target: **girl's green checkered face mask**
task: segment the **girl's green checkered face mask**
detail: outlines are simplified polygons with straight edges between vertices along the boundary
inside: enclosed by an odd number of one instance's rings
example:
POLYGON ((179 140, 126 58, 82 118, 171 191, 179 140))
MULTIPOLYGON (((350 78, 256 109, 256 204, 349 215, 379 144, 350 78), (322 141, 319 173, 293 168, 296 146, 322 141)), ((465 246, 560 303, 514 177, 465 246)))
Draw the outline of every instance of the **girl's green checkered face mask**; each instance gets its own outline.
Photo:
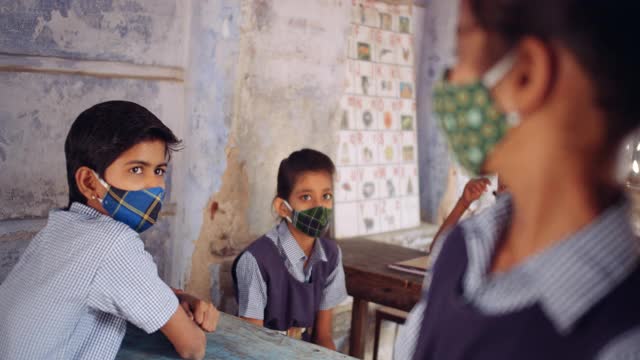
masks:
POLYGON ((444 79, 434 86, 433 97, 435 116, 448 141, 449 145, 459 164, 473 176, 481 175, 483 165, 488 155, 503 138, 510 126, 516 125, 518 121, 518 114, 506 114, 498 110, 490 91, 503 79, 513 66, 515 59, 513 54, 508 54, 488 71, 481 79, 473 83, 460 85, 452 84, 444 79))
POLYGON ((295 211, 288 202, 284 201, 285 206, 291 211, 292 215, 285 218, 300 231, 309 236, 316 238, 324 234, 329 227, 332 213, 332 209, 320 206, 321 207, 316 207, 302 211, 295 211))

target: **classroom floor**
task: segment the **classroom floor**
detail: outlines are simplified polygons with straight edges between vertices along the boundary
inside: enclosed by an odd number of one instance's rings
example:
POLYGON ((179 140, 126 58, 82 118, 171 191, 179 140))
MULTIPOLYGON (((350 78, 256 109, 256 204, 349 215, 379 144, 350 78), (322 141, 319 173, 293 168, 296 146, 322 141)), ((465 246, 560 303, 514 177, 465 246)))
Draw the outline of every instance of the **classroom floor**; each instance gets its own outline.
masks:
MULTIPOLYGON (((349 352, 349 334, 351 322, 351 299, 342 304, 335 310, 334 325, 334 341, 339 352, 346 354, 349 352)), ((392 322, 383 321, 381 327, 381 331, 378 360, 391 360, 393 357, 393 352, 398 326, 392 322)), ((373 354, 375 330, 375 320, 374 322, 375 311, 378 305, 370 304, 368 311, 369 313, 369 319, 366 333, 365 354, 364 359, 369 360, 373 359, 373 354)))

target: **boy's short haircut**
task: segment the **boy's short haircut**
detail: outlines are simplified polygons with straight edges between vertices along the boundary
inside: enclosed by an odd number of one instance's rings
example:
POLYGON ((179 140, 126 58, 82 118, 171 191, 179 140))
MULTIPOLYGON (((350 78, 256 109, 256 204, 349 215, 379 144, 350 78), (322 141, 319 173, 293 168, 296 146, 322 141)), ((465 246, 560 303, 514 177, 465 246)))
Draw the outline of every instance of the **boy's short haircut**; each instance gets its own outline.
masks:
POLYGON ((75 181, 75 174, 78 169, 83 166, 89 167, 103 177, 105 171, 120 155, 141 142, 159 140, 166 144, 166 153, 168 159, 172 152, 180 149, 181 142, 168 127, 163 124, 156 116, 144 107, 135 103, 127 101, 108 101, 93 106, 81 113, 73 123, 65 141, 65 152, 69 193, 69 206, 74 202, 79 202, 85 204, 87 200, 80 192, 75 181))

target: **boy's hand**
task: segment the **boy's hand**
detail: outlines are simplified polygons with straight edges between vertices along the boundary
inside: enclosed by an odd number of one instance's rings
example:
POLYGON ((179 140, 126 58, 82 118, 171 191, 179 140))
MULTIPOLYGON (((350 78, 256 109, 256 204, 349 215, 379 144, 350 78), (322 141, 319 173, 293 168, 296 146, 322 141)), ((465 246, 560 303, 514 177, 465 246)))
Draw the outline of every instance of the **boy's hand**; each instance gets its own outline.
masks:
POLYGON ((460 200, 466 208, 471 205, 470 204, 479 199, 485 191, 487 191, 490 181, 486 178, 478 178, 469 180, 465 186, 462 196, 460 200))
POLYGON ((204 331, 211 332, 215 331, 216 329, 219 317, 219 311, 209 302, 201 300, 191 295, 182 292, 177 294, 181 305, 189 317, 201 327, 204 331))

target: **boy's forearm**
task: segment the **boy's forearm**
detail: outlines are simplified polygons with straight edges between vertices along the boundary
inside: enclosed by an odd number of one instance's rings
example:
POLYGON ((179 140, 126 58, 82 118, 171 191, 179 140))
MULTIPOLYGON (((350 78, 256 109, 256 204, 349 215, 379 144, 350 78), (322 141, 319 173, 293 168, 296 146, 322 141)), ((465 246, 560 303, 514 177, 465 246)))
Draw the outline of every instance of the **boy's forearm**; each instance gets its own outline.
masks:
POLYGON ((175 294, 179 297, 181 295, 185 293, 183 290, 176 288, 170 287, 170 288, 174 293, 175 294))
POLYGON ((181 358, 186 359, 203 359, 206 349, 206 336, 203 330, 194 322, 187 317, 183 308, 179 306, 174 314, 164 326, 160 330, 169 340, 181 358))
POLYGON ((176 296, 180 302, 186 301, 188 302, 194 298, 193 296, 192 296, 180 289, 171 288, 176 296))

